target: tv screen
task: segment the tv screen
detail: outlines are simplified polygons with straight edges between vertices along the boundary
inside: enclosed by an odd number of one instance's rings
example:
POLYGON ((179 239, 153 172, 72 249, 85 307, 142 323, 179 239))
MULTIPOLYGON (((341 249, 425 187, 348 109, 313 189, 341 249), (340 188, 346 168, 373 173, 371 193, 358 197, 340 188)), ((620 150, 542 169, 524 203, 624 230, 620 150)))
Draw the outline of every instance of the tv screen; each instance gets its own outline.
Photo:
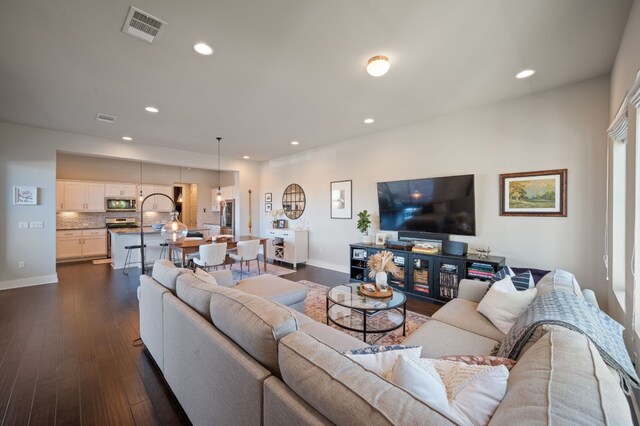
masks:
POLYGON ((459 176, 440 177, 377 183, 380 223, 380 230, 407 231, 419 231, 437 233, 463 235, 475 235, 475 214, 474 175, 463 175, 459 176))

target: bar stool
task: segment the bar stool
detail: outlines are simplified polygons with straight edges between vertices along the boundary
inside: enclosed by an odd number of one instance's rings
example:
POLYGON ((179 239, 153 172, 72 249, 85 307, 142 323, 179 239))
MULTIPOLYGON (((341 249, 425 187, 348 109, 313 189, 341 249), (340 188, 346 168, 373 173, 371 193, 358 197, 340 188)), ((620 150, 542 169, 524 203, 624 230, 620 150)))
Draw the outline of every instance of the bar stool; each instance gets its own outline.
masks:
POLYGON ((159 245, 161 248, 159 259, 163 259, 168 249, 168 243, 164 242, 165 243, 160 243, 159 245))
MULTIPOLYGON (((125 260, 123 271, 123 275, 128 275, 128 270, 127 272, 128 267, 132 264, 131 259, 131 254, 132 250, 139 250, 141 249, 141 245, 128 245, 130 246, 125 246, 126 251, 127 249, 127 254, 125 260)), ((146 243, 143 248, 146 249, 146 243)), ((141 263, 141 261, 139 262, 134 262, 137 263, 141 263)))

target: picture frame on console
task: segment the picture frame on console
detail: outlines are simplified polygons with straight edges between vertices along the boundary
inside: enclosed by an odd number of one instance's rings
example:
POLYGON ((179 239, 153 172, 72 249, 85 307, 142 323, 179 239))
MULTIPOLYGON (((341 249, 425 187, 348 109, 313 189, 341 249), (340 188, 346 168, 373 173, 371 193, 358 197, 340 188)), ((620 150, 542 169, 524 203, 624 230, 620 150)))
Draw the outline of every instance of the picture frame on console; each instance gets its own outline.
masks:
POLYGON ((530 216, 553 217, 567 217, 567 169, 557 169, 540 171, 503 174, 499 177, 500 185, 500 216, 530 216))
POLYGON ((377 245, 381 245, 381 246, 385 245, 387 239, 387 235, 384 233, 376 233, 375 238, 375 244, 377 245))
POLYGON ((352 180, 345 180, 343 181, 335 181, 330 183, 331 213, 331 219, 352 219, 352 180))

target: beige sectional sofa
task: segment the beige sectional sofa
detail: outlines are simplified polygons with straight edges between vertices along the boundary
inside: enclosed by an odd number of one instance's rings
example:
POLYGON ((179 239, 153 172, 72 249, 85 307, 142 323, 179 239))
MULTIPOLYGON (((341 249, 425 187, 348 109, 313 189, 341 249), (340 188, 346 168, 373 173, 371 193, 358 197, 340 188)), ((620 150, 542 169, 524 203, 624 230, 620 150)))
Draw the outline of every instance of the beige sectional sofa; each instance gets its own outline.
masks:
MULTIPOLYGON (((192 272, 175 271, 165 264, 154 275, 155 279, 142 276, 140 288, 140 319, 142 339, 164 375, 166 380, 193 424, 258 425, 321 425, 328 424, 363 425, 453 425, 455 420, 418 400, 407 392, 342 355, 341 350, 365 347, 363 341, 312 320, 286 304, 301 307, 293 293, 303 290, 295 283, 273 277, 246 280, 231 289, 229 272, 214 273, 221 286, 203 285, 195 281, 192 272)), ((505 397, 495 413, 490 424, 631 424, 630 412, 616 374, 606 366, 594 346, 582 335, 562 328, 542 327, 511 372, 505 397)), ((487 286, 474 281, 462 281, 458 298, 441 308, 436 315, 408 338, 404 343, 420 345, 424 357, 457 354, 488 354, 504 336, 474 309, 487 286)))

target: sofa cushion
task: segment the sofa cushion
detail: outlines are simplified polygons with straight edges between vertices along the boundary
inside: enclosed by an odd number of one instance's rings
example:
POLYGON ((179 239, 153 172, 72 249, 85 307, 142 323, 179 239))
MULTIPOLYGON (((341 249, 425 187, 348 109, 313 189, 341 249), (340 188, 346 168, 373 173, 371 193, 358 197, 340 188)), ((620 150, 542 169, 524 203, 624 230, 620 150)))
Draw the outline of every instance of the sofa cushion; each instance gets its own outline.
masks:
POLYGON ((173 263, 166 259, 162 259, 160 260, 156 260, 152 269, 152 278, 169 290, 174 294, 176 293, 176 282, 179 275, 187 272, 191 272, 190 270, 176 267, 173 263))
POLYGON ((485 316, 502 332, 506 334, 516 321, 525 311, 529 306, 535 297, 537 289, 533 288, 523 291, 518 291, 511 280, 513 278, 508 276, 502 280, 495 283, 480 302, 476 310, 485 316))
POLYGON ((585 300, 579 285, 574 275, 566 271, 560 270, 555 270, 544 276, 536 285, 539 294, 543 294, 552 291, 560 291, 573 294, 579 298, 585 300))
POLYGON ((312 321, 303 323, 299 322, 301 330, 332 348, 338 351, 342 351, 368 347, 369 345, 362 341, 362 339, 358 339, 343 332, 316 321, 310 320, 312 321))
POLYGON ((600 424, 623 425, 632 424, 629 407, 619 384, 619 377, 609 370, 595 347, 586 336, 566 329, 554 328, 539 339, 520 359, 510 373, 506 395, 494 415, 491 425, 508 425, 533 423, 556 424, 600 424))
POLYGON ((284 336, 299 329, 296 317, 284 307, 263 298, 249 294, 237 289, 215 286, 212 290, 210 309, 213 324, 228 337, 274 374, 279 374, 277 348, 278 340, 284 336))
POLYGON ((308 290, 306 286, 274 275, 265 274, 258 276, 249 278, 241 281, 234 287, 248 293, 289 306, 296 304, 306 299, 308 290))
POLYGON ((504 340, 505 334, 498 329, 483 315, 477 311, 478 303, 463 299, 457 298, 450 301, 436 312, 432 317, 434 319, 491 339, 497 341, 504 340))
POLYGON ((499 342, 434 319, 431 319, 421 326, 404 340, 403 344, 408 345, 415 345, 422 346, 421 358, 435 358, 446 355, 466 354, 477 355, 483 355, 490 354, 494 348, 499 342))
POLYGON ((194 271, 194 276, 200 280, 207 283, 214 285, 218 285, 217 279, 205 271, 197 267, 194 271))
POLYGON ((210 302, 213 290, 217 286, 202 280, 193 273, 189 273, 187 274, 182 274, 177 278, 176 291, 176 296, 206 319, 211 322, 210 306, 210 302))
POLYGON ((280 340, 279 361, 284 382, 299 396, 334 424, 348 424, 356 426, 401 424, 406 425, 422 424, 435 425, 449 425, 456 424, 449 415, 420 401, 407 392, 375 374, 368 371, 345 356, 303 332, 294 332, 280 340))

